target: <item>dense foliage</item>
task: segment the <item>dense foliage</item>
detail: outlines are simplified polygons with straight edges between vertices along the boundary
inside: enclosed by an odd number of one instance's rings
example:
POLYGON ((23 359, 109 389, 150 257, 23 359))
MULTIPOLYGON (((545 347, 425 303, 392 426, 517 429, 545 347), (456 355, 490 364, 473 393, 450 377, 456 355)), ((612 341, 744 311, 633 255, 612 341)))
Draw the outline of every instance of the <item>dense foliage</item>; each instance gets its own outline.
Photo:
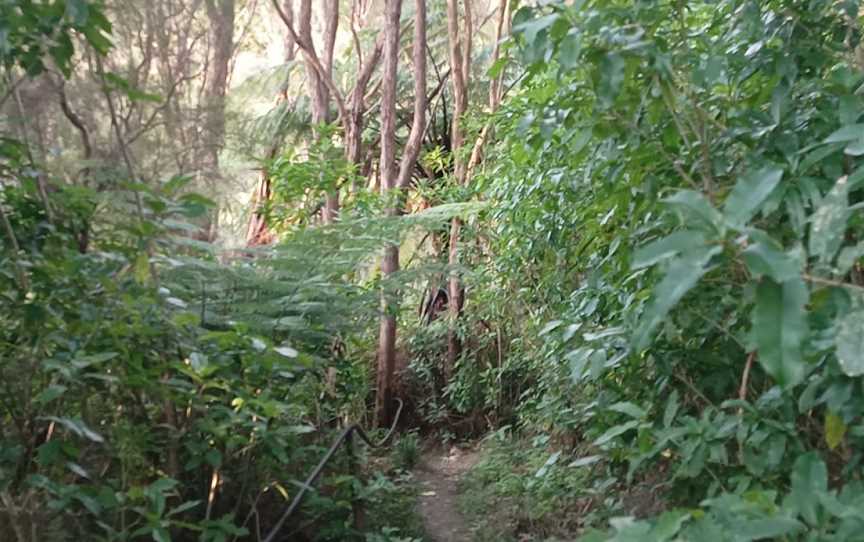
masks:
MULTIPOLYGON (((393 119, 373 97, 386 78, 339 95, 340 84, 380 59, 380 40, 351 26, 354 54, 316 68, 302 36, 293 36, 317 82, 312 97, 289 101, 287 82, 274 110, 237 131, 277 126, 236 152, 257 148, 261 190, 250 204, 251 241, 274 242, 227 251, 212 242, 221 202, 193 193, 204 170, 217 169, 226 126, 224 96, 220 115, 183 80, 181 96, 150 94, 157 85, 125 77, 109 59, 112 6, 100 2, 0 0, 0 336, 0 531, 15 540, 264 540, 334 436, 354 421, 368 422, 381 369, 376 319, 392 320, 397 394, 405 400, 404 426, 448 443, 485 434, 485 457, 466 480, 464 499, 481 539, 572 538, 618 541, 860 540, 864 526, 864 299, 864 232, 860 218, 864 180, 864 52, 860 3, 851 0, 580 1, 502 2, 499 34, 512 7, 512 35, 479 54, 490 70, 432 39, 427 56, 455 58, 472 104, 464 118, 451 118, 447 103, 463 91, 435 66, 418 164, 407 167, 403 186, 383 177, 385 151, 414 133, 411 107, 391 102, 393 119), (40 135, 57 127, 29 124, 19 89, 45 80, 86 147, 72 172, 40 135), (164 136, 139 141, 133 118, 152 128, 163 113, 167 131, 188 137, 193 165, 145 156, 164 136), (76 78, 79 57, 107 110, 96 121, 76 116, 63 89, 76 78), (193 152, 194 141, 209 139, 213 121, 223 133, 193 152), (383 246, 397 266, 377 264, 383 246), (381 126, 363 115, 381 108, 381 126), (383 142, 384 123, 393 128, 393 142, 383 142), (489 106, 475 105, 488 90, 489 106)), ((390 458, 339 454, 281 536, 299 540, 402 540, 420 533, 410 509, 417 490, 409 473, 421 454, 417 432, 406 433, 390 458)), ((460 17, 454 3, 430 2, 430 35, 460 17)), ((398 56, 409 56, 408 31, 418 11, 395 18, 398 56)), ((396 93, 415 92, 412 74, 397 72, 396 93)))
MULTIPOLYGON (((649 486, 646 498, 686 506, 651 523, 617 518, 609 535, 594 534, 587 539, 634 540, 747 540, 795 534, 811 540, 852 540, 861 529, 860 441, 861 331, 860 223, 855 217, 862 177, 859 160, 861 123, 858 3, 730 1, 682 4, 579 2, 524 9, 515 14, 516 60, 526 71, 519 90, 496 117, 497 140, 485 181, 495 245, 489 271, 519 296, 505 301, 505 311, 522 310, 528 326, 514 352, 531 376, 519 403, 520 419, 536 429, 575 440, 584 457, 565 463, 556 450, 549 464, 589 470, 597 480, 611 479, 612 487, 649 486)), ((619 515, 640 510, 618 501, 619 515)))

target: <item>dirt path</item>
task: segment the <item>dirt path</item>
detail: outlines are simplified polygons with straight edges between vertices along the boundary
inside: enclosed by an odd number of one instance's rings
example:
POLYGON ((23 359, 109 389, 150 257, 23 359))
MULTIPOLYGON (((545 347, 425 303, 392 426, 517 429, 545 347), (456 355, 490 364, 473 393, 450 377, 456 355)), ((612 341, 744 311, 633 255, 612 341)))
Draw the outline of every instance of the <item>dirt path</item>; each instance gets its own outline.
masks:
POLYGON ((464 474, 478 461, 479 457, 476 451, 454 448, 448 449, 434 449, 424 454, 415 474, 421 485, 420 507, 428 542, 468 542, 471 538, 471 531, 459 511, 458 504, 458 484, 464 474))

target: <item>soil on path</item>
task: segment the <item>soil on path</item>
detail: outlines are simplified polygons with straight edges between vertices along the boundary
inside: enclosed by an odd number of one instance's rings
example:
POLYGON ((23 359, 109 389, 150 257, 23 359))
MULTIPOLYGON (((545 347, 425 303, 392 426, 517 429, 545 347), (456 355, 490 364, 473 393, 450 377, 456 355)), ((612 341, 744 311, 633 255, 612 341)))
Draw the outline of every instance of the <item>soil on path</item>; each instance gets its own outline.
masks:
POLYGON ((425 539, 431 542, 467 542, 471 540, 471 530, 460 513, 458 505, 459 490, 458 486, 462 476, 476 464, 479 458, 478 452, 471 450, 464 450, 454 447, 450 449, 433 449, 424 454, 415 473, 421 486, 421 494, 419 500, 420 512, 423 518, 426 535, 425 539))

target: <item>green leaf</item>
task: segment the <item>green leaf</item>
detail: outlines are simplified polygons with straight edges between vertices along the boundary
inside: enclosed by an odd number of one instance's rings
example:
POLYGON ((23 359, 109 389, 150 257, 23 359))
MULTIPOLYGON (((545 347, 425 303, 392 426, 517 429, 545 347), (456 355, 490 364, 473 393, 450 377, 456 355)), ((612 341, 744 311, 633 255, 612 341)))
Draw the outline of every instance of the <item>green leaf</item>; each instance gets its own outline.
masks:
POLYGON ((533 19, 523 23, 515 25, 513 28, 513 34, 521 34, 524 38, 529 46, 533 45, 536 38, 539 33, 548 29, 551 25, 557 21, 560 15, 556 13, 533 19))
POLYGON ((656 524, 651 531, 649 539, 653 542, 663 542, 671 540, 677 535, 685 523, 692 518, 691 513, 683 510, 672 510, 663 513, 658 520, 656 524))
POLYGON ((620 54, 614 53, 609 53, 601 59, 599 66, 600 71, 597 92, 598 101, 601 108, 606 109, 612 106, 620 92, 624 81, 626 63, 624 58, 620 54))
POLYGON ((636 269, 651 266, 661 261, 677 255, 683 252, 697 248, 706 244, 706 239, 703 232, 695 230, 681 230, 673 233, 663 238, 649 243, 636 250, 632 259, 631 268, 636 269))
POLYGON ((860 242, 852 247, 845 247, 841 250, 836 263, 836 273, 839 275, 845 275, 864 254, 864 242, 860 242))
POLYGON ((563 70, 569 70, 576 67, 579 61, 581 49, 581 37, 577 28, 572 28, 560 42, 558 52, 558 59, 563 70))
POLYGON ((744 260, 751 274, 758 276, 766 275, 776 282, 781 283, 799 276, 801 272, 801 261, 782 251, 778 243, 766 235, 747 247, 743 253, 744 260))
POLYGON ((593 456, 588 456, 577 459, 568 464, 567 466, 577 468, 591 465, 600 461, 604 458, 600 455, 591 455, 593 456))
POLYGON ((709 232, 716 234, 723 234, 725 230, 720 214, 705 198, 702 194, 691 190, 680 190, 673 195, 661 201, 682 213, 685 225, 701 225, 706 227, 709 232), (695 224, 691 223, 691 220, 695 222, 695 224))
POLYGON ((282 346, 273 348, 274 351, 285 357, 292 358, 296 358, 299 354, 297 350, 287 345, 282 346))
POLYGON ((553 453, 535 474, 535 478, 540 478, 544 477, 550 468, 556 464, 561 455, 561 450, 553 453))
POLYGON ((735 533, 739 539, 748 540, 760 540, 778 537, 795 533, 804 529, 804 526, 796 520, 791 518, 777 517, 776 518, 751 520, 741 522, 736 526, 735 533))
POLYGON ((676 258, 670 265, 662 281, 654 288, 651 301, 642 316, 632 340, 633 345, 640 350, 647 346, 653 332, 671 310, 680 300, 699 280, 708 270, 706 266, 712 257, 722 250, 718 245, 690 251, 676 258))
POLYGON ((618 402, 608 407, 609 410, 622 413, 637 419, 641 419, 646 417, 646 412, 641 408, 630 402, 618 402))
POLYGON ((157 528, 153 529, 152 534, 154 542, 171 542, 171 537, 168 530, 162 527, 157 528))
POLYGON ((67 387, 62 385, 51 385, 44 390, 35 397, 34 402, 43 405, 48 403, 60 397, 67 391, 67 387))
POLYGON ((835 338, 836 352, 839 365, 844 374, 851 377, 856 377, 864 375, 864 310, 857 310, 849 313, 841 319, 837 327, 837 333, 835 338))
POLYGON ((819 494, 827 492, 827 469, 823 461, 815 451, 799 456, 794 465, 791 477, 791 491, 789 497, 790 503, 810 525, 819 525, 818 513, 819 509, 819 494))
POLYGON ((793 386, 801 382, 806 372, 806 365, 802 355, 802 344, 808 332, 805 307, 809 294, 806 284, 800 278, 778 283, 770 279, 763 279, 758 286, 756 296, 756 304, 753 316, 753 331, 759 352, 759 361, 763 368, 782 386, 793 386))
POLYGON ((850 125, 844 126, 834 132, 825 139, 823 143, 836 143, 856 141, 864 136, 864 124, 852 124, 850 125))
POLYGON ((43 418, 62 425, 75 434, 97 443, 101 443, 104 442, 104 438, 100 435, 88 427, 82 420, 62 417, 47 416, 43 418))
POLYGON ((678 391, 674 390, 670 395, 664 412, 663 423, 666 428, 670 427, 676 416, 679 408, 679 398, 678 391))
POLYGON ((824 433, 825 441, 831 451, 832 450, 836 449, 843 440, 847 431, 847 427, 840 416, 830 411, 825 414, 824 433))
POLYGON ((810 219, 809 251, 811 256, 816 256, 821 263, 830 263, 842 245, 849 214, 848 205, 848 187, 847 176, 842 176, 824 198, 810 219))
POLYGON ((732 228, 741 229, 747 222, 753 218, 765 201, 778 185, 783 175, 783 169, 772 167, 766 167, 746 174, 739 178, 731 193, 726 200, 723 213, 727 222, 732 228))
POLYGON ((608 430, 593 443, 596 446, 601 446, 607 443, 616 437, 639 426, 640 422, 635 420, 613 427, 608 430))

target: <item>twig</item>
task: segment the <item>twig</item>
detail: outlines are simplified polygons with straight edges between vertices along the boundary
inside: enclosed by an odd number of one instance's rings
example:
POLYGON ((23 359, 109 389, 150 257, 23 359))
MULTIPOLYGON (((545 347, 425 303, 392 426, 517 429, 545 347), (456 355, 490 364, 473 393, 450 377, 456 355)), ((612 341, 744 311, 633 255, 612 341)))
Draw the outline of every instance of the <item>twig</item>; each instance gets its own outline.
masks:
POLYGON ((748 356, 742 376, 741 383, 738 396, 740 400, 744 401, 746 400, 747 392, 749 381, 750 374, 753 363, 756 357, 756 351, 752 351, 748 356))
POLYGON ((805 273, 806 274, 802 274, 802 278, 807 281, 812 283, 849 289, 860 293, 864 293, 864 287, 838 281, 813 276, 805 273))

